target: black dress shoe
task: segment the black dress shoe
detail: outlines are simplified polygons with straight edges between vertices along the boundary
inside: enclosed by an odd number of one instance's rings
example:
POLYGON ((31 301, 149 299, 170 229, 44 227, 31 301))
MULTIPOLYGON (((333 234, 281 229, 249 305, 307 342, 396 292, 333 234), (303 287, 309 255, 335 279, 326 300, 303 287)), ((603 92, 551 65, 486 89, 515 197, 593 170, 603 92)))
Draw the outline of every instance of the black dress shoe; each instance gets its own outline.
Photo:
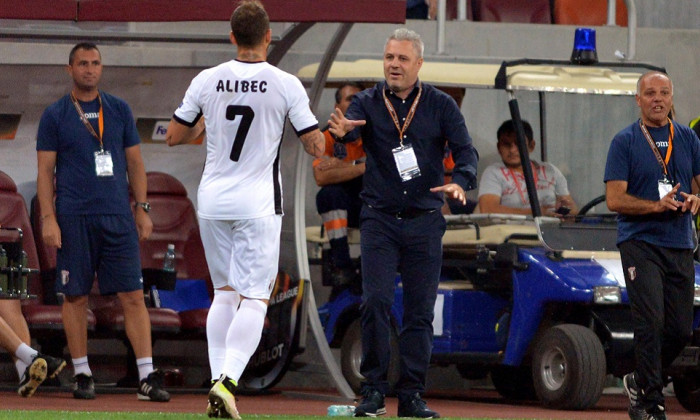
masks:
POLYGON ((384 395, 374 389, 365 389, 363 392, 363 398, 360 403, 355 409, 354 413, 354 417, 375 417, 386 414, 385 401, 384 395))
POLYGON ((409 398, 400 402, 398 408, 398 417, 425 418, 439 418, 440 414, 432 410, 428 409, 426 402, 422 400, 420 394, 416 393, 409 398))

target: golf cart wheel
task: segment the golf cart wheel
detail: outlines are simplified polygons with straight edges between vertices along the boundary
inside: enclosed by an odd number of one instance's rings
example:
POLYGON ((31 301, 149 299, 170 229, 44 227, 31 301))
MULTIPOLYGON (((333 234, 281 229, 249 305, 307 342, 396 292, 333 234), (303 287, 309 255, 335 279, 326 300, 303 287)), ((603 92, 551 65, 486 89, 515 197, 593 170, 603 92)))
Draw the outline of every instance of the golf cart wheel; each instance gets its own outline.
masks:
MULTIPOLYGON (((344 334, 341 345, 341 368, 343 375, 348 383, 355 392, 359 394, 361 387, 361 383, 365 380, 360 371, 362 355, 361 327, 359 319, 352 322, 344 334)), ((399 377, 399 358, 398 337, 395 331, 392 330, 391 343, 390 341, 391 355, 389 366, 388 377, 389 384, 392 389, 399 377)))
POLYGON ((692 372, 682 376, 674 377, 673 382, 675 394, 680 404, 689 412, 700 412, 700 373, 696 372, 692 372))
POLYGON ((536 344, 533 359, 532 374, 537 397, 545 406, 558 409, 583 410, 594 406, 601 396, 606 376, 606 362, 602 344, 596 335, 589 329, 579 325, 569 324, 564 324, 548 329, 536 344))
POLYGON ((532 380, 531 369, 527 366, 510 366, 501 365, 495 366, 491 369, 491 379, 495 388, 500 395, 509 400, 535 400, 536 396, 532 380))

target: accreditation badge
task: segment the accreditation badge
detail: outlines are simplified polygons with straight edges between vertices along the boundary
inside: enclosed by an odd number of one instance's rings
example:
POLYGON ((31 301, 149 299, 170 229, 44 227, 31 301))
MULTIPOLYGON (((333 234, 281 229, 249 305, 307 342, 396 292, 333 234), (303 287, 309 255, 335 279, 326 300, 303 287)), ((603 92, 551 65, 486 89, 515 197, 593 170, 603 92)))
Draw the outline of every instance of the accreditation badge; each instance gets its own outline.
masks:
POLYGON ((664 177, 665 178, 658 180, 658 185, 659 199, 661 199, 671 192, 673 186, 671 182, 668 178, 664 177))
POLYGON ((113 176, 113 163, 110 152, 101 150, 94 153, 95 157, 95 161, 96 173, 98 177, 102 177, 113 176))
POLYGON ((407 145, 405 146, 401 146, 391 150, 392 151, 397 167, 399 173, 403 182, 405 182, 418 177, 421 176, 420 169, 417 163, 417 160, 413 149, 411 145, 407 145))

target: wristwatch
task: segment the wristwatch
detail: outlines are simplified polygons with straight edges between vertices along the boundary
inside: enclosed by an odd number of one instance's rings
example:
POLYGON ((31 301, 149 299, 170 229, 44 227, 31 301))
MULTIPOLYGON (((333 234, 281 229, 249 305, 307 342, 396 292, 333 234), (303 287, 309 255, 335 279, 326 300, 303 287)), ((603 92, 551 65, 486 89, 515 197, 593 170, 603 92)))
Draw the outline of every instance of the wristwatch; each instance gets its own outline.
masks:
POLYGON ((136 206, 140 207, 147 213, 151 210, 151 206, 149 202, 135 202, 134 206, 136 207, 136 206))

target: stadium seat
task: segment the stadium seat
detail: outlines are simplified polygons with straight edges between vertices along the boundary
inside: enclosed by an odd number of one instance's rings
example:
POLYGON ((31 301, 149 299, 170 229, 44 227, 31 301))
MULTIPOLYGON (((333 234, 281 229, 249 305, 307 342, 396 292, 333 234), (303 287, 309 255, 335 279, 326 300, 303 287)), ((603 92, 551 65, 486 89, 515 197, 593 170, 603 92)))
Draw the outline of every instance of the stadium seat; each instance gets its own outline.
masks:
POLYGON ((31 220, 39 263, 41 285, 43 290, 43 302, 49 304, 59 304, 54 290, 54 286, 56 273, 56 258, 57 248, 48 246, 43 242, 42 233, 43 223, 41 219, 41 210, 36 194, 31 200, 30 211, 31 220))
MULTIPOLYGON (((121 387, 138 387, 138 372, 136 366, 136 357, 126 334, 124 310, 119 299, 116 295, 101 295, 96 280, 89 296, 89 307, 94 312, 97 323, 96 336, 100 338, 120 338, 127 348, 126 363, 126 375, 116 384, 121 387)), ((150 318, 152 343, 159 339, 172 339, 180 333, 181 321, 179 315, 173 309, 148 307, 147 311, 150 318)))
MULTIPOLYGON (((22 311, 29 327, 31 336, 38 342, 43 352, 55 356, 62 356, 65 343, 65 336, 63 330, 62 315, 60 306, 45 304, 45 291, 39 275, 29 275, 28 286, 29 292, 37 297, 30 299, 25 299, 22 303, 22 311)), ((27 254, 29 268, 41 269, 34 232, 24 199, 17 191, 16 185, 9 175, 0 170, 0 224, 4 227, 17 227, 23 230, 22 248, 27 254)), ((94 316, 89 313, 88 322, 89 328, 94 328, 95 322, 94 316)))
MULTIPOLYGON (((116 295, 101 295, 95 281, 89 297, 89 314, 93 332, 89 337, 96 338, 117 338, 123 341, 127 348, 126 375, 119 383, 124 386, 136 386, 138 377, 135 367, 135 356, 126 336, 124 314, 121 303, 116 295)), ((172 309, 147 307, 150 320, 153 340, 164 338, 170 339, 179 335, 181 324, 180 316, 172 309)), ((45 266, 47 271, 52 271, 46 277, 51 278, 55 277, 56 255, 56 249, 44 246, 39 234, 36 241, 41 244, 39 258, 42 263, 42 273, 45 266)), ((40 210, 37 198, 32 201, 33 219, 39 233, 41 231, 40 210)), ((142 258, 143 267, 151 267, 149 258, 142 258)), ((144 245, 148 242, 142 242, 141 256, 145 256, 144 245)))
POLYGON ((534 23, 539 23, 548 24, 552 22, 550 4, 550 0, 472 0, 472 7, 474 21, 493 22, 534 23))
MULTIPOLYGON (((97 326, 96 332, 100 333, 99 337, 112 337, 116 335, 121 338, 126 339, 126 335, 124 317, 124 312, 120 301, 116 295, 101 295, 96 281, 93 285, 89 298, 90 299, 89 306, 95 315, 97 326)), ((152 335, 154 340, 160 338, 173 338, 180 330, 181 322, 177 312, 167 308, 159 308, 147 307, 150 319, 152 335)))
MULTIPOLYGON (((41 210, 38 200, 35 195, 31 202, 30 214, 33 233, 38 259, 38 265, 40 272, 32 291, 38 296, 37 301, 44 305, 28 304, 23 305, 23 311, 28 322, 32 334, 48 354, 63 355, 63 348, 66 344, 61 311, 55 290, 56 264, 56 248, 47 246, 44 242, 42 236, 43 223, 41 219, 41 210), (49 335, 49 330, 54 333, 49 335), (49 315, 51 319, 46 319, 49 315)), ((87 318, 89 336, 95 333, 96 321, 94 313, 88 309, 87 318)))
MULTIPOLYGON (((607 6, 608 0, 588 0, 584 1, 578 0, 554 0, 553 7, 553 18, 555 24, 559 24, 583 26, 601 26, 607 24, 607 6)), ((616 7, 616 24, 619 26, 627 26, 627 9, 624 0, 617 0, 616 7)))
MULTIPOLYGON (((164 255, 169 243, 176 244, 176 268, 183 271, 189 264, 183 257, 186 242, 184 238, 188 237, 191 227, 178 228, 183 225, 182 220, 196 219, 195 213, 189 214, 180 200, 164 202, 160 197, 167 191, 175 190, 175 196, 187 198, 186 190, 180 182, 168 175, 151 171, 147 176, 147 196, 152 208, 150 214, 154 229, 148 240, 140 242, 141 265, 144 270, 162 268, 164 255), (170 183, 159 181, 164 178, 170 180, 170 183), (173 230, 178 233, 173 235, 173 230)), ((124 314, 120 301, 114 296, 101 296, 95 284, 91 293, 91 306, 97 318, 98 331, 109 334, 117 334, 123 339, 128 351, 127 358, 127 375, 118 382, 119 386, 134 386, 137 382, 138 373, 135 368, 135 356, 126 336, 124 325, 124 314)), ((149 304, 147 309, 149 313, 153 340, 175 338, 182 332, 183 318, 175 311, 168 308, 159 308, 149 304)))
MULTIPOLYGON (((124 333, 123 310, 116 296, 101 296, 95 282, 90 295, 89 323, 91 321, 93 331, 97 324, 97 333, 109 333, 113 332, 124 333)), ((42 276, 51 286, 44 286, 44 290, 51 288, 55 274, 56 264, 56 249, 45 245, 41 236, 42 223, 40 219, 41 209, 38 201, 35 196, 32 202, 32 218, 35 228, 35 235, 42 276)), ((179 318, 174 311, 166 310, 161 311, 149 308, 153 332, 157 336, 163 334, 175 334, 179 331, 180 323, 179 318)), ((102 336, 107 334, 98 334, 102 336)))
MULTIPOLYGON (((163 238, 162 231, 172 226, 173 220, 172 214, 179 214, 178 206, 174 205, 164 208, 150 212, 154 227, 153 233, 148 240, 140 242, 141 263, 143 269, 162 267, 162 261, 167 244, 167 238, 163 238)), ((95 283, 90 295, 90 307, 95 313, 97 320, 97 330, 104 333, 117 333, 126 340, 123 309, 120 302, 116 296, 101 295, 95 283)), ((152 334, 154 339, 163 338, 172 338, 180 332, 181 320, 177 312, 167 308, 157 308, 149 305, 148 310, 150 318, 152 334)), ((149 174, 148 182, 149 188, 152 182, 149 174)), ((149 191, 148 199, 152 202, 149 191)))
POLYGON ((147 172, 147 194, 151 207, 150 215, 153 222, 153 231, 149 239, 141 243, 142 268, 162 268, 164 255, 168 244, 174 244, 176 252, 176 267, 179 278, 208 278, 209 274, 200 237, 196 213, 193 203, 187 196, 187 192, 183 184, 173 176, 160 172, 147 172))
MULTIPOLYGON (((136 356, 126 334, 124 310, 120 301, 116 295, 100 295, 97 281, 95 281, 89 296, 89 308, 94 312, 97 324, 95 332, 95 338, 117 338, 121 340, 127 349, 125 365, 126 373, 116 384, 121 387, 138 387, 138 372, 136 366, 136 356)), ((152 343, 159 339, 173 339, 180 333, 181 321, 179 315, 171 309, 147 307, 151 328, 152 343)))
MULTIPOLYGON (((205 279, 212 297, 213 293, 203 247, 201 241, 196 213, 193 203, 187 196, 187 192, 183 184, 173 176, 160 172, 147 172, 147 183, 148 199, 151 205, 151 218, 153 222, 153 233, 149 239, 141 243, 141 255, 143 268, 162 268, 164 254, 169 244, 175 244, 177 279, 181 281, 205 279)), ((179 313, 182 323, 182 335, 201 338, 205 337, 206 318, 209 308, 187 310, 179 313)))

